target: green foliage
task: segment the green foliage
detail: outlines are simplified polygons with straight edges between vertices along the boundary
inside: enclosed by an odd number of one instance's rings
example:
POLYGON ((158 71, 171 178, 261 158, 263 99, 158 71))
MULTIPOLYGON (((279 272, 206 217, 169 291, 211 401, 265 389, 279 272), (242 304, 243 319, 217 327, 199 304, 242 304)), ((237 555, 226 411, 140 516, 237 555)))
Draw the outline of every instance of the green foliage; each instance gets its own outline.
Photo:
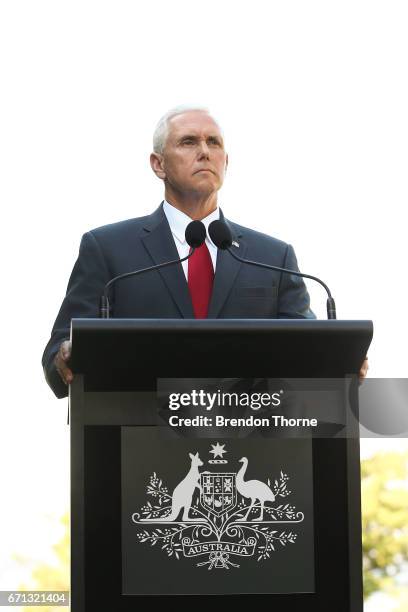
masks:
MULTIPOLYGON (((28 591, 35 590, 44 590, 69 591, 69 566, 70 548, 69 525, 69 515, 67 514, 60 518, 64 528, 64 534, 61 540, 53 547, 56 557, 56 565, 51 565, 41 562, 37 564, 32 573, 30 584, 26 584, 20 585, 19 589, 28 591)), ((23 608, 23 612, 37 612, 41 609, 41 612, 60 612, 67 609, 62 607, 52 606, 39 607, 35 606, 27 606, 23 608)))
POLYGON ((368 459, 362 461, 361 469, 362 477, 362 509, 364 588, 364 594, 366 598, 376 591, 395 591, 394 577, 401 569, 402 565, 408 561, 408 452, 403 454, 399 453, 379 453, 368 459))

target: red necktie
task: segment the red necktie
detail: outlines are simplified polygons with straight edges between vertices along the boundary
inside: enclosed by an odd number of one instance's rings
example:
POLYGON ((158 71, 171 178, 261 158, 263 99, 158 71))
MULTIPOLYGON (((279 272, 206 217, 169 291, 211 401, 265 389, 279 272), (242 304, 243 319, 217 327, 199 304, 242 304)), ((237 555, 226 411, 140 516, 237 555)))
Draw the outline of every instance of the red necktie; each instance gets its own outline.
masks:
POLYGON ((195 318, 206 318, 208 313, 208 308, 213 287, 214 273, 211 257, 205 241, 200 247, 198 247, 188 261, 188 285, 192 301, 195 318))

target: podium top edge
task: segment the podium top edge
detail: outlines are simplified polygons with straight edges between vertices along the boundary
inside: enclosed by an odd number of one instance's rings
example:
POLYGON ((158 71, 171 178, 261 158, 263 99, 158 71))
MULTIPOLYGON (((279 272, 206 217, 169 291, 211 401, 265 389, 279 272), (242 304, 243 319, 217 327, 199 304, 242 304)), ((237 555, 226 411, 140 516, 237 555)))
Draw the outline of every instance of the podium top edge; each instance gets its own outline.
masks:
POLYGON ((183 377, 208 376, 225 376, 225 371, 260 377, 275 376, 296 377, 320 377, 338 378, 350 373, 357 373, 370 345, 373 334, 373 323, 367 320, 245 319, 72 319, 71 330, 73 371, 87 376, 89 388, 91 378, 98 389, 112 380, 117 389, 122 388, 123 376, 128 376, 131 385, 135 385, 135 371, 139 382, 151 380, 152 373, 167 377, 177 377, 182 363, 183 377), (185 360, 185 354, 195 354, 195 359, 185 360), (202 357, 211 354, 211 359, 202 357))
POLYGON ((146 318, 120 319, 72 318, 71 327, 72 332, 85 330, 94 331, 139 331, 174 331, 175 329, 194 330, 195 332, 204 331, 236 330, 241 332, 247 330, 251 332, 271 330, 277 331, 294 330, 312 330, 316 331, 329 329, 332 331, 359 330, 373 333, 373 322, 369 320, 345 320, 301 319, 204 319, 200 320, 192 319, 152 319, 146 318))

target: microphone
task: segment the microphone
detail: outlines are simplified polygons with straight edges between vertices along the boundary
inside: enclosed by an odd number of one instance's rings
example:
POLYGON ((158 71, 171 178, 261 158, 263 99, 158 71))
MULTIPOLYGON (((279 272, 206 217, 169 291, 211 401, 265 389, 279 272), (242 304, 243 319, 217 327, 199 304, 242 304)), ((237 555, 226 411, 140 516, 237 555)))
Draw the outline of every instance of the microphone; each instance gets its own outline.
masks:
POLYGON ((108 294, 110 289, 117 281, 134 276, 166 267, 174 264, 181 263, 189 258, 194 253, 195 249, 199 247, 204 243, 206 236, 206 229, 203 223, 199 220, 195 220, 190 222, 186 228, 185 235, 186 241, 191 248, 191 250, 187 256, 183 258, 169 261, 146 268, 122 274, 115 277, 106 283, 103 294, 100 300, 100 318, 108 319, 110 315, 110 310, 108 294))
POLYGON ((202 222, 198 220, 194 220, 189 223, 186 228, 185 233, 186 242, 188 243, 190 247, 194 249, 200 247, 204 242, 206 238, 206 230, 205 226, 202 222))
POLYGON ((232 244, 232 235, 230 229, 226 223, 220 220, 215 220, 209 225, 208 232, 212 241, 216 247, 222 250, 226 250, 237 260, 243 263, 294 275, 314 280, 324 287, 328 295, 327 302, 327 319, 336 319, 336 309, 335 302, 327 285, 320 279, 314 276, 297 271, 261 263, 241 258, 233 252, 231 248, 232 244))

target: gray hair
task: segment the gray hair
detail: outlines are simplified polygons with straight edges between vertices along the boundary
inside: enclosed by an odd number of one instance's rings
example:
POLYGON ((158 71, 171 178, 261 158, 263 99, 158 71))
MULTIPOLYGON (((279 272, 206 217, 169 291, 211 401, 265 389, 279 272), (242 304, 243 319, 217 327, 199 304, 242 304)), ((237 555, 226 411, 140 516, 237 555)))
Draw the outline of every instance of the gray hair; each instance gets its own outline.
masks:
POLYGON ((163 154, 169 130, 169 123, 171 119, 179 115, 187 112, 198 111, 206 113, 213 119, 218 126, 221 132, 222 132, 221 128, 216 120, 211 116, 208 108, 199 106, 194 106, 180 105, 166 112, 160 119, 156 126, 153 136, 153 151, 158 154, 163 154))

